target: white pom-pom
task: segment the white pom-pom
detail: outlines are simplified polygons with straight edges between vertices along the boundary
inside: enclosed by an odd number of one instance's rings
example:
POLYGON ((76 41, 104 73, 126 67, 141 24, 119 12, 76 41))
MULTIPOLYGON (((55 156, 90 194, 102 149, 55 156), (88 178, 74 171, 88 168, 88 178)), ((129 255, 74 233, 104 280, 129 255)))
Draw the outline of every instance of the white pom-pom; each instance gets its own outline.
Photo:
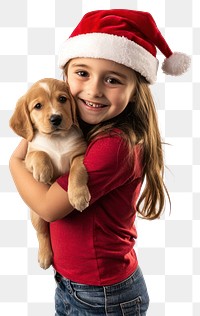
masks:
POLYGON ((168 75, 177 76, 181 75, 187 71, 190 65, 191 61, 191 57, 183 53, 178 52, 174 52, 170 57, 165 59, 163 63, 162 68, 163 72, 168 75))

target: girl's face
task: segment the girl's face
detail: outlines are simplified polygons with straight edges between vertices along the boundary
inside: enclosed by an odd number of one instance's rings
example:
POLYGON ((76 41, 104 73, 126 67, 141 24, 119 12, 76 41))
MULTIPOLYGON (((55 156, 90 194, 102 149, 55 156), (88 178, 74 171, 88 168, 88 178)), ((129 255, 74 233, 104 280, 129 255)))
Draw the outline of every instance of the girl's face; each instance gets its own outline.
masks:
POLYGON ((67 74, 67 78, 72 94, 75 98, 77 103, 79 114, 82 120, 90 124, 96 124, 110 119, 120 114, 126 107, 129 102, 133 97, 135 90, 135 72, 127 67, 109 60, 90 58, 75 58, 68 63, 67 74))

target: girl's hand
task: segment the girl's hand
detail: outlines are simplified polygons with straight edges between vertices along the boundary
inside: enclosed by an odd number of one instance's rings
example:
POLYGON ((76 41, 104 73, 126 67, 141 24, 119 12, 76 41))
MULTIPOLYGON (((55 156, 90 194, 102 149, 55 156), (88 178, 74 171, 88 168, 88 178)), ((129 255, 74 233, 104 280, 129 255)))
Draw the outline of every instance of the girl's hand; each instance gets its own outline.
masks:
POLYGON ((17 147, 14 151, 11 157, 11 159, 14 158, 16 158, 20 160, 24 160, 27 153, 28 146, 28 142, 24 139, 23 138, 17 147))

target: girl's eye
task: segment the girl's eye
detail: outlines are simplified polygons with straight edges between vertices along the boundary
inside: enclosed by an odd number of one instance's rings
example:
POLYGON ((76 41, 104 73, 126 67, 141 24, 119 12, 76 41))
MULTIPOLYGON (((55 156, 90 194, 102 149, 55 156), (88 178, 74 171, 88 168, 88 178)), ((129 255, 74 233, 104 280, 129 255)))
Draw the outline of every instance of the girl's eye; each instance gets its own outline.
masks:
POLYGON ((108 78, 106 78, 106 82, 110 84, 121 84, 121 83, 118 79, 110 77, 108 78))
POLYGON ((78 71, 76 72, 78 76, 83 77, 87 77, 88 75, 89 74, 85 71, 78 71))
POLYGON ((37 103, 34 107, 36 110, 40 110, 42 108, 42 104, 41 103, 37 103))
POLYGON ((64 104, 67 100, 68 99, 64 96, 60 96, 58 99, 59 102, 64 104))

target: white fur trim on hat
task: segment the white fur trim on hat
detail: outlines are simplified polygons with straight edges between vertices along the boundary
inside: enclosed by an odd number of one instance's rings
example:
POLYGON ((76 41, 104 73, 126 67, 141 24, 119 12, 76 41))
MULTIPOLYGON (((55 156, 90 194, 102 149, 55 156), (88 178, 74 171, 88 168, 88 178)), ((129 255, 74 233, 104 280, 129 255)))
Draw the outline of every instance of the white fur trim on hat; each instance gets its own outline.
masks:
POLYGON ((58 58, 58 63, 60 68, 63 68, 68 61, 73 58, 83 57, 88 58, 99 58, 111 60, 118 63, 122 64, 133 69, 138 72, 146 78, 149 83, 154 83, 156 80, 157 71, 158 67, 158 59, 141 46, 130 40, 125 37, 110 34, 102 33, 87 33, 72 37, 65 41, 60 50, 58 58))
POLYGON ((181 75, 187 71, 189 67, 191 62, 191 58, 187 55, 183 53, 178 52, 174 52, 170 57, 165 59, 163 63, 162 68, 163 72, 168 75, 177 76, 181 75))

